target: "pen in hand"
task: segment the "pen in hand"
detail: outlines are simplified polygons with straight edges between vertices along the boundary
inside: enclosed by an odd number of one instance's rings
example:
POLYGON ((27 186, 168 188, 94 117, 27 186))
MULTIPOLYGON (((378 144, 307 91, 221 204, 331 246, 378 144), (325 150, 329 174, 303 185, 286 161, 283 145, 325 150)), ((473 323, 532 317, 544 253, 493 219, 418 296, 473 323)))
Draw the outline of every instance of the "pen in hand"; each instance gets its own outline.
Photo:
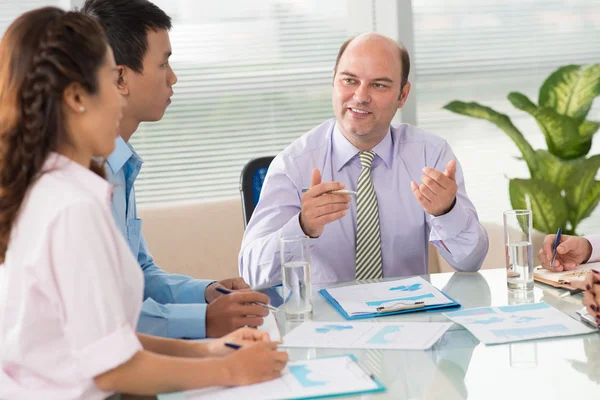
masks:
MULTIPOLYGON (((269 304, 266 304, 258 302, 252 302, 249 304, 257 305, 268 309, 274 312, 278 312, 279 310, 275 307, 269 304)), ((217 286, 215 290, 225 295, 230 294, 233 292, 229 290, 220 286, 217 286)))
MULTIPOLYGON (((336 190, 328 192, 326 193, 329 194, 344 194, 349 195, 351 194, 356 195, 357 193, 356 191, 348 190, 342 189, 344 190, 336 190)), ((302 188, 302 193, 306 193, 309 189, 308 188, 304 188, 303 190, 302 188)))
POLYGON ((224 345, 227 347, 231 348, 235 350, 237 350, 241 348, 242 346, 237 344, 231 343, 225 343, 224 345))
POLYGON ((551 268, 554 268, 554 263, 556 258, 557 252, 557 248, 560 243, 561 236, 562 232, 562 228, 558 228, 558 230, 556 235, 555 244, 554 242, 552 257, 550 265, 551 268))

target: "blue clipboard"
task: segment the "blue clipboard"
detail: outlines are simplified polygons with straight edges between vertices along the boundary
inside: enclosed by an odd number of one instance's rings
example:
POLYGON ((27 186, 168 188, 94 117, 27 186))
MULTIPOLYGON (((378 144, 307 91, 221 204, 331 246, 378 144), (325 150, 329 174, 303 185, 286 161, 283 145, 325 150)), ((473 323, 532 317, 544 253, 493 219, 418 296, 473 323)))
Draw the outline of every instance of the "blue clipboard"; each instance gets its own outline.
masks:
POLYGON ((333 296, 325 289, 319 290, 319 294, 333 306, 346 320, 354 320, 372 318, 413 312, 445 310, 450 309, 457 309, 461 307, 461 304, 440 290, 439 292, 452 302, 450 303, 435 305, 430 305, 419 308, 381 313, 376 312, 367 314, 362 314, 353 316, 349 315, 333 296))
MULTIPOLYGON (((287 400, 321 399, 324 398, 333 398, 374 393, 383 392, 387 390, 381 381, 372 375, 371 378, 377 387, 372 389, 360 391, 350 391, 341 393, 318 396, 306 397, 286 397, 287 400)), ((157 395, 158 400, 186 400, 186 396, 184 392, 177 392, 176 393, 157 395)), ((319 359, 323 358, 327 358, 348 357, 358 364, 360 368, 364 369, 360 364, 354 354, 344 354, 346 355, 341 355, 322 357, 318 357, 319 359)))

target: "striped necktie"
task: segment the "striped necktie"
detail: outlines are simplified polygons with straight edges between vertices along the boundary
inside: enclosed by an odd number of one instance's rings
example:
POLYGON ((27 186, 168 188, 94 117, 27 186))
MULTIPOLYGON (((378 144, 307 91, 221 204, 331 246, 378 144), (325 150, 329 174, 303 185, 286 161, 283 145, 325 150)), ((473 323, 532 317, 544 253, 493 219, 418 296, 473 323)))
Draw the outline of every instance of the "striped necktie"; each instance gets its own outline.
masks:
POLYGON ((380 231, 377 198, 370 176, 371 168, 371 164, 375 156, 375 152, 371 151, 362 151, 358 153, 362 167, 358 180, 357 189, 357 227, 356 250, 356 280, 365 280, 382 278, 382 263, 380 231))

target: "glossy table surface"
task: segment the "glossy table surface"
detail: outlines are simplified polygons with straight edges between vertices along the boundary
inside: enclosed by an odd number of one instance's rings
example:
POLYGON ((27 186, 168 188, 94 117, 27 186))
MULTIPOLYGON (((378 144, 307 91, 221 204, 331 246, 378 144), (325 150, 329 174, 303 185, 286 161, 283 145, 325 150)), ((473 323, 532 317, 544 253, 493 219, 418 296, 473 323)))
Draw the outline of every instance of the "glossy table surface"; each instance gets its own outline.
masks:
MULTIPOLYGON (((354 399, 396 399, 400 400, 433 399, 453 400, 462 399, 482 400, 511 399, 600 399, 600 333, 577 336, 530 341, 511 344, 487 346, 481 343, 460 325, 456 324, 428 351, 332 349, 298 348, 288 349, 291 361, 343 354, 354 354, 364 366, 368 366, 387 388, 387 392, 343 398, 354 399)), ((562 290, 536 283, 533 292, 516 292, 507 290, 505 268, 469 273, 445 273, 422 276, 461 304, 463 309, 488 306, 499 306, 544 301, 569 315, 581 308, 582 295, 577 295, 561 298, 562 290)), ((313 287, 313 321, 344 322, 343 317, 318 294, 319 287, 313 287)), ((440 312, 418 312, 370 319, 376 322, 403 321, 448 321, 440 312)), ((282 335, 297 327, 300 323, 286 321, 284 313, 276 313, 279 327, 282 335)), ((114 396, 123 399, 154 399, 154 397, 114 396)), ((350 282, 330 287, 354 284, 350 282)))
MULTIPOLYGON (((571 337, 530 341, 511 344, 487 346, 481 343, 460 325, 455 324, 429 351, 330 349, 289 349, 290 359, 297 360, 351 353, 355 355, 363 365, 368 366, 387 388, 387 392, 354 398, 404 399, 600 399, 600 334, 596 333, 571 337)), ((566 313, 572 314, 581 307, 582 295, 576 295, 563 298, 559 297, 565 291, 536 283, 534 290, 527 292, 508 291, 506 284, 506 273, 504 269, 481 271, 477 273, 445 273, 422 276, 461 304, 463 309, 487 306, 499 306, 543 301, 566 313)), ((313 320, 329 322, 344 321, 343 317, 318 294, 318 288, 313 288, 313 320)), ((368 320, 381 322, 400 321, 448 321, 440 312, 418 312, 409 314, 381 317, 368 320)), ((298 323, 288 322, 283 313, 278 313, 277 318, 282 336, 296 327, 298 323)))

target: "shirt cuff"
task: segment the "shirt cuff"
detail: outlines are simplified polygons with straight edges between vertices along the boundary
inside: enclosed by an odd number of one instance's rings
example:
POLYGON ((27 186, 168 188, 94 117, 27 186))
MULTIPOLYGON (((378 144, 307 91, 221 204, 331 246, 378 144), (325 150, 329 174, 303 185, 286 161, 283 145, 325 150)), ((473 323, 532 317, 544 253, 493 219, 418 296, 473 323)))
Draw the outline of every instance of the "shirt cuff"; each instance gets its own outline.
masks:
POLYGON ((280 232, 279 238, 288 237, 293 237, 304 236, 309 237, 309 245, 312 249, 317 243, 319 238, 312 238, 305 234, 300 224, 300 213, 290 219, 283 227, 280 232))
POLYGON ((211 280, 191 279, 185 284, 184 289, 180 289, 181 291, 176 293, 175 297, 178 304, 188 304, 207 303, 205 296, 205 291, 208 286, 217 281, 211 280))
POLYGON ((592 249, 592 252, 590 257, 587 263, 591 263, 596 262, 600 260, 600 235, 590 235, 588 236, 584 236, 584 238, 588 240, 591 245, 592 249))
POLYGON ((75 355, 75 363, 80 374, 86 378, 93 378, 101 374, 111 370, 131 359, 137 352, 142 350, 143 348, 134 330, 128 326, 122 326, 114 332, 87 346, 75 355))
POLYGON ((461 205, 459 200, 457 199, 453 208, 447 213, 437 217, 430 215, 430 221, 431 231, 429 240, 432 241, 454 239, 468 226, 471 216, 467 210, 461 205))
POLYGON ((206 314, 207 304, 173 304, 168 306, 169 312, 167 334, 169 338, 178 338, 197 339, 206 337, 206 314))

